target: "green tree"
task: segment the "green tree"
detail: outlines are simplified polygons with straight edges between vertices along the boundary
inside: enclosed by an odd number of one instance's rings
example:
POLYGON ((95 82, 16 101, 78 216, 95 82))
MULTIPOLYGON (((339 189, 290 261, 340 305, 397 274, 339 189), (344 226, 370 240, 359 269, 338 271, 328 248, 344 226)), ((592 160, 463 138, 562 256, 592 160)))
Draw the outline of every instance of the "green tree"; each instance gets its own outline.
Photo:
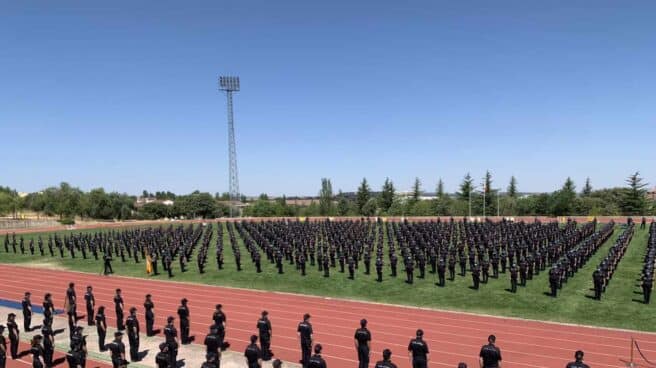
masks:
POLYGON ((422 194, 421 183, 419 178, 417 177, 414 182, 412 190, 411 197, 412 203, 416 203, 419 201, 422 194))
POLYGON ((395 195, 395 190, 394 186, 392 182, 389 178, 386 178, 382 188, 379 204, 381 209, 386 212, 388 212, 393 203, 395 195))
POLYGON ((585 197, 590 196, 593 190, 592 186, 591 185, 590 178, 588 177, 587 176, 584 187, 582 190, 582 191, 581 195, 585 197))
POLYGON ((440 216, 444 216, 452 214, 451 203, 451 198, 445 194, 444 189, 444 184, 442 179, 440 178, 437 185, 436 190, 435 206, 434 207, 435 211, 434 215, 440 216))
POLYGON ((511 176, 510 183, 507 189, 507 193, 510 198, 516 198, 518 194, 517 187, 517 181, 515 177, 513 176, 511 176))
POLYGON ((642 215, 646 214, 647 207, 646 188, 648 184, 643 182, 639 172, 635 172, 626 179, 628 186, 624 192, 621 203, 621 208, 624 215, 642 215))
POLYGON ((321 189, 319 193, 319 214, 322 216, 329 216, 334 213, 333 198, 333 194, 332 185, 330 179, 326 178, 321 178, 322 184, 321 189))
POLYGON ((349 201, 343 194, 341 190, 340 190, 337 196, 338 198, 337 210, 337 214, 340 216, 347 216, 349 211, 350 206, 349 201))
POLYGON ((552 216, 566 216, 573 215, 575 210, 576 188, 574 183, 569 176, 560 190, 553 193, 550 197, 550 211, 552 216))
POLYGON ((467 201, 469 200, 470 193, 472 192, 473 188, 473 180, 470 174, 471 173, 467 173, 463 179, 462 183, 460 185, 460 189, 457 195, 460 200, 467 201))
POLYGON ((361 213, 361 215, 366 216, 374 216, 376 213, 378 207, 376 198, 370 198, 367 202, 362 208, 361 213))
POLYGON ((484 194, 485 192, 484 198, 485 204, 486 214, 496 214, 496 205, 494 205, 493 197, 495 192, 492 188, 492 176, 489 170, 487 170, 484 179, 484 194))
POLYGON ((359 214, 364 215, 363 210, 364 206, 367 204, 371 197, 371 193, 370 188, 365 177, 358 188, 356 198, 356 202, 359 214))

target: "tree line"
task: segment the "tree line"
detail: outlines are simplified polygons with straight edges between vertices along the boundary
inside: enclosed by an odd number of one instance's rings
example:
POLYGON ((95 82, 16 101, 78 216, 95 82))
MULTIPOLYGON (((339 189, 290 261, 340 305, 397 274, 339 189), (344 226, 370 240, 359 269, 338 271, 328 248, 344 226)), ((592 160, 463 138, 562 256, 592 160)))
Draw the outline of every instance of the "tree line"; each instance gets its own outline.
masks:
POLYGON ((334 194, 330 178, 322 178, 318 198, 308 206, 301 207, 287 205, 284 197, 272 201, 264 194, 243 212, 247 215, 264 217, 269 216, 478 216, 552 216, 608 216, 631 215, 656 215, 656 204, 647 197, 647 184, 637 171, 627 178, 625 187, 599 189, 593 189, 590 179, 586 180, 580 192, 571 178, 567 178, 560 189, 550 193, 523 194, 519 191, 517 179, 513 176, 504 190, 494 187, 492 172, 486 171, 482 186, 477 188, 471 174, 467 173, 463 178, 456 193, 445 193, 443 179, 438 179, 434 194, 430 199, 425 198, 421 181, 416 177, 410 193, 399 193, 390 179, 386 179, 379 191, 373 191, 365 177, 353 195, 348 195, 340 191, 334 194))
MULTIPOLYGON (((523 194, 519 191, 517 179, 513 176, 504 190, 494 186, 492 172, 486 171, 482 185, 478 188, 469 172, 464 176, 456 193, 445 193, 443 180, 439 178, 433 195, 427 199, 421 182, 417 177, 409 193, 398 192, 393 182, 388 177, 378 191, 374 191, 365 177, 354 193, 334 192, 330 178, 322 178, 318 196, 308 205, 290 204, 285 196, 274 199, 263 193, 255 200, 248 200, 242 194, 241 199, 244 204, 241 214, 245 216, 269 217, 296 216, 469 216, 495 215, 508 216, 575 216, 656 215, 656 203, 647 197, 647 184, 637 171, 627 178, 625 187, 594 189, 588 177, 579 192, 572 178, 567 178, 560 189, 550 193, 523 194)), ((150 200, 137 206, 137 196, 114 192, 107 192, 101 187, 86 192, 65 182, 57 186, 50 187, 38 192, 21 196, 14 189, 0 186, 0 216, 18 217, 22 211, 32 211, 49 216, 54 216, 64 223, 72 223, 75 218, 88 219, 111 220, 178 218, 212 218, 229 216, 230 210, 229 193, 213 194, 197 191, 184 195, 177 195, 169 191, 148 192, 144 190, 141 196, 150 200), (164 204, 165 199, 173 201, 172 205, 164 204)))

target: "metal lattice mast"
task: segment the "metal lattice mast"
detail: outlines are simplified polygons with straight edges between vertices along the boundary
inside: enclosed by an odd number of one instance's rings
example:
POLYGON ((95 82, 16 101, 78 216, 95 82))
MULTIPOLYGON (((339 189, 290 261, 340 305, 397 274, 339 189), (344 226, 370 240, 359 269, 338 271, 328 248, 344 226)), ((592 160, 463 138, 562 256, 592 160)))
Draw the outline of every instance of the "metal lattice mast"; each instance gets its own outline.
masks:
MULTIPOLYGON (((228 138, 229 152, 229 186, 230 198, 233 203, 240 200, 238 173, 236 150, 236 145, 234 129, 233 104, 233 92, 240 91, 239 78, 235 77, 223 76, 225 77, 219 77, 219 89, 226 91, 227 99, 228 138)), ((230 216, 233 217, 233 206, 230 206, 230 216)))

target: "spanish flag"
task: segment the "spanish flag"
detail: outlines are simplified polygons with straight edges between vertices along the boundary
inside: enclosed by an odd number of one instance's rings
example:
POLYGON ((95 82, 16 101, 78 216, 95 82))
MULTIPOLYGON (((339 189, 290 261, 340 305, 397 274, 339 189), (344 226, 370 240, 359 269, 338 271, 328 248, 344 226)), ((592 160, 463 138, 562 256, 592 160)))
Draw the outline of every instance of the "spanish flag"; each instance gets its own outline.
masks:
POLYGON ((147 274, 151 274, 153 272, 152 267, 152 261, 150 255, 147 255, 146 260, 146 270, 147 274))

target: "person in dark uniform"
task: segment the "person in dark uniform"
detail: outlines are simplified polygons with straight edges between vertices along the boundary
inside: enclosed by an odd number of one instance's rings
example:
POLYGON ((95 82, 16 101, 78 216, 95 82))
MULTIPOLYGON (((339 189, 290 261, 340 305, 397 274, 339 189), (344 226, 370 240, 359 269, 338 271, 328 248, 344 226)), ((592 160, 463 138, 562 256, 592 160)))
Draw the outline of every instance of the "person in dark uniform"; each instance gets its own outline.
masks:
POLYGON ((360 328, 355 331, 354 339, 355 343, 355 347, 358 355, 358 359, 359 363, 358 368, 369 368, 370 352, 371 334, 367 327, 367 320, 363 318, 360 322, 360 328))
POLYGON ((411 360, 413 368, 427 368, 430 354, 428 346, 423 339, 423 330, 419 329, 416 332, 416 337, 409 342, 408 348, 409 356, 411 360))
POLYGON ((206 336, 203 343, 206 347, 206 354, 212 354, 217 355, 219 354, 220 346, 215 326, 210 326, 209 332, 206 336))
POLYGON ((187 305, 188 300, 184 297, 181 301, 181 304, 178 308, 177 313, 179 317, 180 321, 180 328, 181 344, 188 344, 191 342, 189 337, 190 329, 190 324, 189 319, 190 315, 188 306, 187 305))
POLYGON ((153 310, 154 310, 154 304, 152 300, 151 294, 147 294, 145 297, 144 307, 145 309, 146 331, 147 336, 151 337, 155 335, 155 332, 153 328, 155 318, 153 310))
POLYGON ((259 252, 255 252, 253 256, 253 261, 256 267, 256 271, 257 273, 261 273, 262 272, 261 267, 261 257, 259 252))
POLYGON ((299 323, 297 330, 299 336, 302 353, 300 363, 302 364, 303 368, 307 368, 310 358, 312 346, 312 337, 313 333, 312 326, 310 322, 311 316, 306 313, 303 317, 303 321, 299 323))
POLYGON ((411 257, 409 256, 405 258, 405 267, 407 279, 406 278, 406 283, 411 284, 413 283, 413 279, 414 275, 413 270, 414 272, 414 263, 411 257))
POLYGON ((306 276, 306 259, 304 255, 302 254, 300 254, 299 259, 297 263, 298 264, 301 271, 301 276, 306 276))
POLYGON ((86 308, 87 316, 88 326, 93 326, 94 322, 95 297, 94 297, 91 286, 87 286, 85 296, 84 296, 86 304, 86 308))
POLYGON ((479 354, 480 368, 500 368, 500 363, 502 360, 501 352, 499 348, 495 344, 496 338, 493 334, 488 337, 488 344, 483 346, 479 354))
POLYGON ((557 297, 558 282, 559 276, 559 271, 557 267, 558 266, 554 264, 549 272, 549 281, 551 292, 551 296, 553 297, 557 297))
POLYGON ((595 294, 594 299, 599 300, 601 299, 601 295, 603 287, 603 276, 600 269, 598 267, 593 273, 593 278, 594 290, 595 294))
POLYGON ((7 355, 7 345, 6 340, 4 334, 5 327, 4 325, 0 325, 0 368, 4 368, 6 367, 7 355))
POLYGON ((261 351, 257 344, 258 336, 253 334, 250 338, 250 343, 245 350, 244 355, 246 359, 248 368, 261 368, 261 351))
POLYGON ((328 277, 330 276, 329 257, 325 256, 324 256, 322 261, 323 263, 324 277, 328 277))
POLYGON ((272 366, 274 368, 282 368, 282 361, 278 359, 277 359, 273 361, 272 366))
POLYGON ((44 319, 43 325, 41 331, 44 341, 44 361, 46 368, 52 367, 53 363, 53 358, 55 342, 54 337, 54 332, 51 325, 44 319))
POLYGON ((268 313, 266 310, 261 313, 261 317, 258 321, 256 326, 259 332, 259 336, 261 347, 262 357, 260 358, 264 361, 267 361, 271 359, 273 355, 270 348, 271 344, 272 332, 271 322, 268 318, 268 313))
POLYGON ((44 368, 44 349, 42 345, 42 341, 43 339, 41 335, 38 334, 32 337, 31 343, 31 347, 30 352, 32 355, 33 360, 32 361, 32 368, 44 368))
POLYGON ((76 305, 76 293, 74 287, 74 283, 70 282, 69 285, 68 289, 66 291, 66 297, 65 308, 67 313, 73 320, 77 320, 76 305))
POLYGON ((567 364, 566 368, 589 368, 589 365, 583 363, 584 352, 580 350, 579 350, 575 352, 575 361, 571 362, 567 364))
POLYGON ((321 344, 317 344, 314 348, 314 353, 315 353, 308 361, 307 368, 327 368, 327 365, 325 361, 322 357, 321 355, 322 351, 322 346, 321 344))
POLYGON ((18 351, 20 332, 16 323, 15 320, 16 315, 13 312, 8 314, 7 324, 8 334, 10 342, 10 355, 13 360, 18 359, 18 351))
POLYGON ((100 306, 97 313, 95 317, 95 322, 98 338, 99 350, 102 352, 106 351, 105 341, 107 330, 107 326, 105 314, 105 306, 100 306))
POLYGON ((124 302, 121 293, 121 289, 116 289, 114 298, 113 299, 115 306, 115 310, 117 321, 117 330, 121 331, 125 330, 124 319, 124 302))
POLYGON ((164 329, 165 340, 168 346, 169 359, 169 363, 170 367, 177 367, 177 358, 178 348, 177 335, 177 331, 174 325, 174 317, 170 315, 167 319, 167 324, 164 329))
POLYGON ((52 296, 50 293, 46 293, 44 297, 44 300, 42 304, 44 317, 49 323, 50 324, 52 324, 52 322, 55 310, 53 301, 52 300, 52 296))
POLYGON ((127 332, 130 348, 130 360, 134 362, 139 361, 139 334, 140 330, 139 323, 137 317, 137 308, 131 307, 129 311, 130 313, 126 321, 127 332))
POLYGON ((480 279, 480 268, 478 264, 474 262, 474 266, 471 271, 472 275, 473 287, 473 289, 477 290, 479 289, 480 279))
POLYGON ((383 280, 383 265, 382 254, 381 257, 377 257, 375 262, 375 266, 377 275, 377 282, 382 282, 383 280))
POLYGON ((123 332, 117 331, 114 335, 115 337, 114 341, 108 345, 111 353, 111 357, 113 368, 122 368, 126 367, 128 362, 125 357, 125 346, 122 340, 123 332))
POLYGON ((397 267, 398 259, 395 253, 393 253, 389 256, 390 260, 391 274, 390 276, 392 277, 396 277, 397 275, 397 267))
POLYGON ((159 344, 159 351, 156 355, 155 360, 157 367, 158 368, 169 368, 168 349, 168 345, 164 342, 159 344))
POLYGON ((641 287, 642 285, 643 296, 645 305, 650 303, 650 298, 653 287, 653 275, 649 272, 643 276, 641 287))
POLYGON ((438 281, 437 285, 444 287, 445 285, 445 281, 446 263, 443 257, 440 257, 438 262, 437 265, 438 281))
POLYGON ((391 361, 391 357, 392 353, 390 349, 384 349, 382 354, 383 358, 383 360, 379 361, 375 364, 374 368, 397 368, 397 366, 391 361))
POLYGON ((167 271, 169 279, 170 278, 172 278, 174 276, 172 272, 172 264, 171 266, 172 261, 171 257, 168 253, 164 258, 163 260, 166 267, 165 267, 167 271))
POLYGON ((77 368, 84 368, 86 364, 87 350, 86 342, 86 338, 82 334, 83 327, 79 326, 75 328, 75 333, 71 337, 70 345, 70 349, 67 356, 69 360, 69 366, 77 368))
POLYGON ((467 258, 464 253, 464 251, 459 253, 459 263, 460 271, 460 275, 464 277, 466 274, 466 268, 467 258))
POLYGON ((352 256, 349 256, 347 262, 349 275, 348 278, 352 280, 354 279, 355 266, 355 262, 352 256))
POLYGON ((24 331, 27 332, 31 331, 32 306, 31 301, 31 292, 25 292, 24 297, 21 303, 22 308, 23 318, 24 331))
POLYGON ((516 264, 513 264, 510 268, 511 291, 511 292, 516 294, 517 289, 518 269, 516 264))
POLYGON ((107 253, 105 253, 103 257, 104 267, 104 269, 103 274, 106 275, 113 274, 113 271, 111 263, 112 259, 112 257, 107 253))
POLYGON ((216 304, 214 312, 212 318, 214 322, 214 326, 217 331, 217 335, 219 342, 219 348, 224 351, 225 345, 225 338, 227 323, 227 315, 223 312, 221 304, 216 304))
POLYGON ((449 277, 450 281, 454 281, 455 280, 456 264, 456 260, 455 256, 450 256, 448 260, 448 265, 449 277))

